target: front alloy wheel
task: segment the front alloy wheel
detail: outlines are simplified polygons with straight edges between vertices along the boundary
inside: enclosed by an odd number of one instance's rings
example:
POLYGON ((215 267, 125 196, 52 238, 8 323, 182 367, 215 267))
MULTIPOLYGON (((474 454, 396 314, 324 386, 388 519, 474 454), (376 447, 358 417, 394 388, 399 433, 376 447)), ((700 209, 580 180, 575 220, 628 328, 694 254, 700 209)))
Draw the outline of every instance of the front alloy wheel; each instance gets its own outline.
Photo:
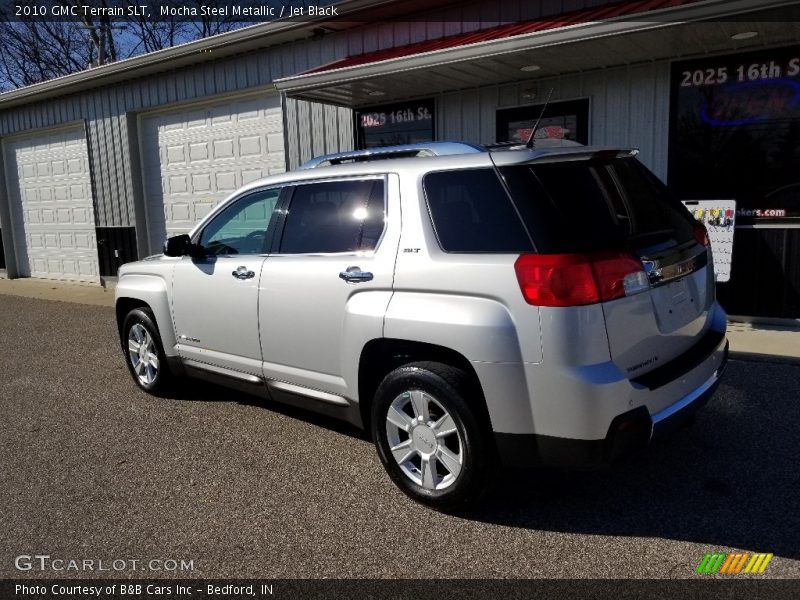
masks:
POLYGON ((121 330, 121 337, 122 347, 128 368, 135 382, 144 390, 151 393, 159 393, 167 387, 172 377, 168 367, 153 313, 146 307, 140 307, 130 311, 125 318, 121 330))
POLYGON ((158 375, 159 367, 159 362, 156 345, 153 339, 145 328, 141 323, 136 323, 130 328, 128 338, 128 347, 129 359, 140 384, 144 387, 152 385, 158 375))

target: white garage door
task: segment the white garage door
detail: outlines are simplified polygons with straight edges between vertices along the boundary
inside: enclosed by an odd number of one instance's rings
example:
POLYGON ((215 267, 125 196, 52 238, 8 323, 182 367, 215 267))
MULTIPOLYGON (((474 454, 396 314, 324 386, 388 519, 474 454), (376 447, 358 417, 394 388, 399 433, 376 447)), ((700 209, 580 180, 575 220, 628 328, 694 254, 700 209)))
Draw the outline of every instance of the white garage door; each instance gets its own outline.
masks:
POLYGON ((165 237, 187 232, 219 202, 245 183, 285 170, 282 114, 279 97, 262 95, 210 105, 148 115, 142 119, 141 145, 151 252, 159 252, 165 237))
POLYGON ((7 174, 14 225, 17 262, 21 276, 26 276, 74 281, 99 282, 99 274, 90 173, 85 131, 80 127, 6 142, 7 174))

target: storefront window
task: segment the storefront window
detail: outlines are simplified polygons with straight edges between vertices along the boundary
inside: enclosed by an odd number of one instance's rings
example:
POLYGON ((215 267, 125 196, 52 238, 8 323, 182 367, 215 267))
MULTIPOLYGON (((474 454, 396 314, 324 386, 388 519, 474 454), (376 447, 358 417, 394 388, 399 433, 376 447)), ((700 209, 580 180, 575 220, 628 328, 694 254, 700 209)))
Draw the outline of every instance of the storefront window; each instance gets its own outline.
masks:
POLYGON ((584 144, 588 144, 588 122, 589 100, 578 100, 574 101, 549 103, 542 114, 543 105, 534 105, 501 110, 497 110, 497 142, 515 142, 526 143, 530 136, 532 129, 541 115, 537 127, 540 131, 546 129, 558 131, 558 136, 584 144))
POLYGON ((434 140, 434 99, 426 99, 417 101, 397 104, 385 105, 362 109, 356 112, 356 126, 358 149, 364 149, 383 146, 422 143, 434 140))
POLYGON ((800 223, 800 46, 675 64, 672 75, 672 111, 669 160, 669 184, 682 199, 735 199, 737 203, 737 224, 764 222, 800 223))

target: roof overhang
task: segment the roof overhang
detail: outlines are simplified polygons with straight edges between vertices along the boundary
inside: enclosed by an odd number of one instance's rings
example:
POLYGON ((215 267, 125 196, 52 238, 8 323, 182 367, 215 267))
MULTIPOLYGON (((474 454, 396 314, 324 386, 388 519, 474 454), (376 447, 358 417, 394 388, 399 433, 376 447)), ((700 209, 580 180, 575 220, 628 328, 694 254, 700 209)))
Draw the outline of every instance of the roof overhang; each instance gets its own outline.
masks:
POLYGON ((498 83, 530 79, 532 74, 521 71, 522 67, 533 63, 541 67, 532 77, 540 78, 622 65, 740 50, 772 44, 800 43, 800 3, 796 0, 683 0, 683 2, 649 2, 642 5, 666 7, 633 15, 629 14, 597 21, 581 22, 473 43, 464 43, 424 52, 412 52, 381 60, 382 52, 342 61, 302 74, 275 80, 277 89, 293 97, 355 107, 498 83), (741 31, 745 23, 761 35, 746 41, 734 41, 731 36, 741 31))

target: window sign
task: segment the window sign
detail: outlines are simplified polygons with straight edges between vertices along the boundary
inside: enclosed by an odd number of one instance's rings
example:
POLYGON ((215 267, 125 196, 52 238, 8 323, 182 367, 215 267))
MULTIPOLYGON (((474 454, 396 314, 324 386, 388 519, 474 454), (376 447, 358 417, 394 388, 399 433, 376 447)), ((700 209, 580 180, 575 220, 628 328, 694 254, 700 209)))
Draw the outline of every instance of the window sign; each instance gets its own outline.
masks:
POLYGON ((588 125, 589 103, 587 99, 572 101, 552 102, 547 105, 534 105, 497 110, 497 125, 496 142, 513 142, 526 143, 531 135, 532 129, 538 122, 536 138, 558 138, 576 141, 582 144, 588 144, 588 125))
POLYGON ((386 105, 362 109, 356 112, 356 124, 359 149, 364 149, 383 146, 409 144, 434 141, 434 99, 426 99, 417 101, 398 104, 386 105))
POLYGON ((672 76, 672 97, 669 163, 669 184, 682 199, 732 198, 737 200, 737 224, 767 222, 800 223, 800 46, 674 64, 672 76))

